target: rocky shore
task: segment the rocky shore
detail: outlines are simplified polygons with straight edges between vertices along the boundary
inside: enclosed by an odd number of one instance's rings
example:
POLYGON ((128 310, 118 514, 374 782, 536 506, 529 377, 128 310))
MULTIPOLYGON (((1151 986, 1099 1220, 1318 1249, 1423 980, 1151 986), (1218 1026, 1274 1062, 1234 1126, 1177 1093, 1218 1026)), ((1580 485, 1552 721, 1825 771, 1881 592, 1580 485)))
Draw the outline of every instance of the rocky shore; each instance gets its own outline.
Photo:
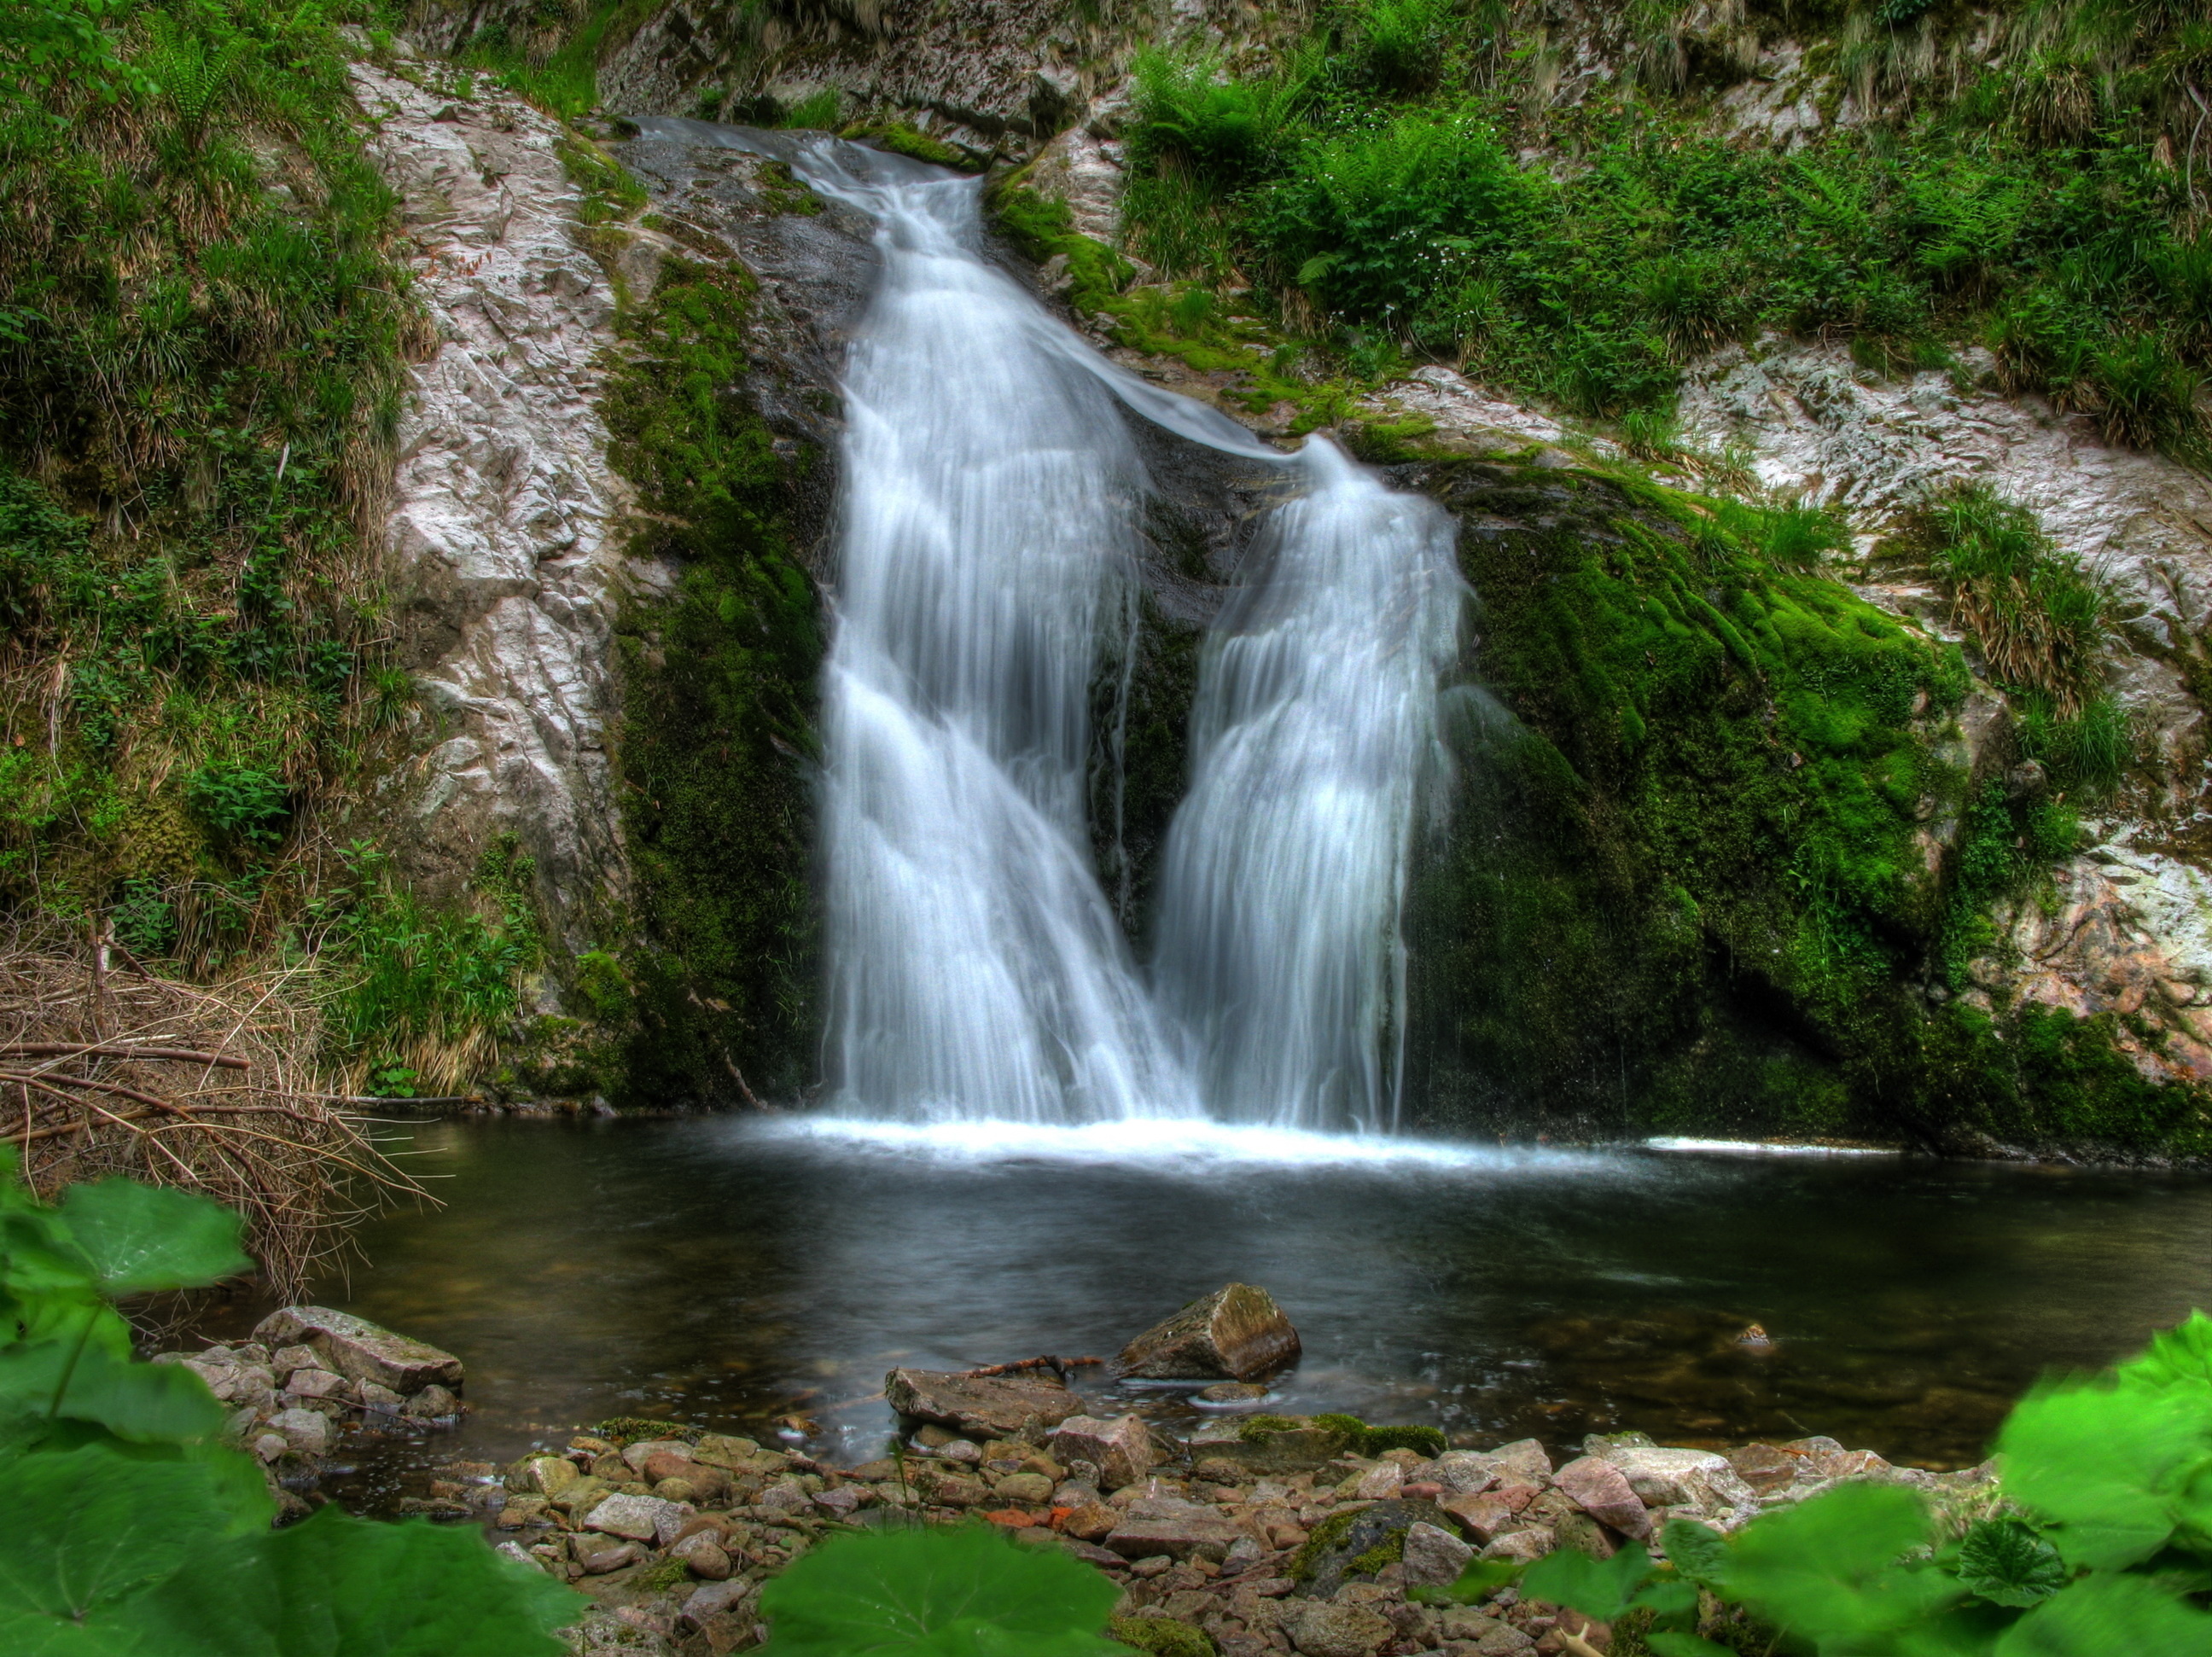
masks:
MULTIPOLYGON (((1502 1587, 1476 1605, 1428 1605, 1419 1592, 1454 1582, 1475 1558, 1528 1562, 1564 1547, 1605 1558, 1632 1540, 1662 1554, 1661 1527, 1679 1516, 1723 1531, 1848 1480, 1911 1484, 1965 1513, 1988 1505, 1996 1492, 1990 1466, 1946 1473, 1902 1466, 1820 1436, 1719 1448, 1659 1446, 1640 1433, 1589 1436, 1577 1444, 1452 1444, 1434 1427, 1374 1427, 1346 1415, 1272 1415, 1261 1375, 1297 1352, 1297 1333, 1263 1292, 1231 1284, 1130 1342, 1115 1371, 1180 1372, 1215 1419, 1180 1438, 1136 1414, 1095 1415, 1056 1358, 963 1373, 892 1370, 884 1390, 902 1425, 883 1459, 838 1467, 796 1450, 671 1423, 615 1419, 508 1465, 452 1460, 406 1509, 489 1527, 500 1551, 580 1588, 599 1604, 569 1637, 577 1651, 715 1656, 761 1643, 760 1587, 811 1547, 852 1527, 983 1521, 1024 1545, 1060 1549, 1106 1573, 1123 1590, 1111 1633, 1154 1656, 1489 1657, 1608 1650, 1611 1630, 1502 1587)), ((273 1485, 307 1486, 351 1416, 455 1419, 462 1366, 449 1355, 324 1308, 289 1308, 264 1320, 248 1345, 178 1355, 237 1407, 231 1434, 268 1464, 273 1485)))

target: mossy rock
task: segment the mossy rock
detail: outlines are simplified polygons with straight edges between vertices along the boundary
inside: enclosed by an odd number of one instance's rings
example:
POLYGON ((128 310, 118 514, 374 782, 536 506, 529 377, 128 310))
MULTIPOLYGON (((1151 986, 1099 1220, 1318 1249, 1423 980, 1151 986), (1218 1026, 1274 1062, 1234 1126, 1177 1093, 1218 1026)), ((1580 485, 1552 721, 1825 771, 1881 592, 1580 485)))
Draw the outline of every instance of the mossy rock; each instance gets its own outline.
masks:
POLYGON ((1298 1585, 1298 1593, 1317 1598, 1331 1598, 1347 1581, 1369 1580, 1402 1557, 1406 1532, 1414 1524, 1425 1522, 1455 1536, 1461 1533, 1456 1521, 1435 1502, 1400 1498, 1337 1512, 1316 1526, 1285 1566, 1286 1574, 1298 1585))
POLYGON ((1154 1657, 1213 1657, 1218 1648, 1212 1637, 1200 1629, 1161 1615, 1139 1615, 1111 1618, 1107 1628, 1109 1638, 1154 1657))

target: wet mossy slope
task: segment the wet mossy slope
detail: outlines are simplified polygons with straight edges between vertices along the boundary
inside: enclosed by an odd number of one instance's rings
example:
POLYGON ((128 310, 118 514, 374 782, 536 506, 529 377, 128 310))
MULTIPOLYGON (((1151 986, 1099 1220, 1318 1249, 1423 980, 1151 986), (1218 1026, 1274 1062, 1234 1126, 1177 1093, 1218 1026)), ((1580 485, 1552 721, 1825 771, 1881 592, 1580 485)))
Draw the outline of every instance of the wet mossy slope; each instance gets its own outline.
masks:
POLYGON ((1462 565, 1481 604, 1465 683, 1453 692, 1451 816, 1423 853, 1413 898, 1409 1098, 1431 1128, 1585 1133, 1664 1130, 1877 1135, 1961 1150, 1998 1140, 2201 1153, 2207 1120, 2197 1089, 2152 1085, 2113 1046, 2111 1023, 2038 1009, 1982 1011, 1954 997, 1966 956, 1983 944, 1990 901, 2033 886, 2078 833, 2062 805, 2033 791, 2008 796, 2002 742, 1963 740, 1971 683, 1956 649, 1907 628, 1808 567, 1788 513, 1700 501, 1630 478, 1464 462, 1401 470, 1460 518, 1462 565))

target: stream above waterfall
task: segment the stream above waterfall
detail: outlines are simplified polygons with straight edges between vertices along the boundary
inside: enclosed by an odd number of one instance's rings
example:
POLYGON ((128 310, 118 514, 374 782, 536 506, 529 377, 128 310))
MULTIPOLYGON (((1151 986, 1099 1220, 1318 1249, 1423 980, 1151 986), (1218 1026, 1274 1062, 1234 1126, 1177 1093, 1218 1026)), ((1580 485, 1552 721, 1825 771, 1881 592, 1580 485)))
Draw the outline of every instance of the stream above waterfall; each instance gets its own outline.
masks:
MULTIPOLYGON (((2185 1178, 1916 1162, 1568 1152, 1152 1123, 1051 1130, 697 1117, 653 1120, 429 1122, 399 1131, 444 1208, 386 1215, 359 1234, 367 1260, 318 1296, 460 1355, 471 1412, 459 1432, 390 1449, 332 1488, 352 1506, 388 1500, 409 1466, 456 1456, 502 1460, 610 1415, 665 1417, 770 1437, 777 1417, 805 1416, 811 1454, 839 1461, 875 1455, 894 1426, 880 1393, 890 1366, 962 1368, 1038 1355, 1103 1356, 1188 1299, 1235 1279, 1267 1286, 1298 1324, 1305 1351, 1270 1407, 1430 1423, 1486 1443, 1528 1435, 1571 1446, 1589 1430, 1644 1429, 1664 1443, 1730 1442, 1822 1433, 1922 1466, 1971 1465, 2016 1396, 2047 1369, 2104 1365, 2212 1297, 2212 1183, 2185 1178), (1733 1338, 1753 1320, 1775 1337, 1770 1352, 1747 1352, 1733 1338)), ((1078 1377, 1086 1395, 1132 1399, 1186 1431, 1200 1419, 1176 1394, 1115 1393, 1101 1370, 1078 1377)), ((242 1334, 255 1309, 240 1306, 216 1332, 242 1334)))

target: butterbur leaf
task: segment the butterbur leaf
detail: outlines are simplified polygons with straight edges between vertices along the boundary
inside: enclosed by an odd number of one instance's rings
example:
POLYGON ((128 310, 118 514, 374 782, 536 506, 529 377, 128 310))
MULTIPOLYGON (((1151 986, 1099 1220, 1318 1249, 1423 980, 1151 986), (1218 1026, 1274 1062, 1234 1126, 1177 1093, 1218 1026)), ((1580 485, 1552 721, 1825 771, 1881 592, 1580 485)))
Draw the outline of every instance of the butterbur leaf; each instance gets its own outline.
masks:
POLYGON ((2182 1324, 2154 1335, 2149 1349, 2142 1356, 2114 1370, 2122 1385, 2158 1390, 2183 1385, 2212 1391, 2212 1319, 2197 1310, 2182 1324))
POLYGON ((473 1528, 443 1528, 422 1520, 377 1524, 328 1507, 287 1530, 230 1539, 202 1550, 156 1589, 122 1606, 108 1625, 141 1639, 140 1650, 175 1657, 562 1657, 565 1648, 553 1631, 574 1621, 589 1603, 541 1572, 495 1554, 473 1528))
POLYGON ((1674 1519, 1663 1527, 1662 1538, 1668 1557, 1683 1575, 1709 1587, 1720 1587, 1726 1582, 1730 1554, 1725 1539, 1711 1528, 1692 1520, 1674 1519))
POLYGON ((2126 1568, 2155 1553, 2172 1533, 2181 1484, 2209 1453, 2203 1405, 2184 1392, 2161 1393, 2079 1386, 2037 1391, 2016 1406, 1998 1438, 2008 1495, 2053 1523, 2047 1538, 2070 1564, 2103 1569, 2126 1568))
POLYGON ((116 1178, 69 1187, 59 1207, 59 1217, 108 1296, 118 1297, 154 1291, 204 1286, 252 1268, 240 1246, 243 1222, 240 1215, 204 1197, 116 1178))
POLYGON ((2057 1550, 2016 1518, 1978 1521, 1963 1539, 1959 1549, 1956 1574, 1960 1583, 1981 1598, 2000 1605, 2024 1609, 2049 1598, 2064 1586, 2070 1574, 2057 1550))
POLYGON ((182 1366, 134 1363, 89 1342, 79 1353, 71 1341, 56 1340, 0 1348, 0 1404, 9 1415, 54 1416, 99 1424, 121 1438, 146 1442, 182 1442, 214 1437, 224 1424, 226 1412, 199 1376, 182 1366))
POLYGON ((2028 1612, 1996 1642, 1994 1657, 2201 1657, 2212 1648, 2212 1616, 2191 1607, 2160 1584, 2143 1576, 2101 1572, 2080 1580, 2028 1612))
POLYGON ((1521 1587, 1524 1596, 1571 1608, 1597 1620, 1611 1623, 1628 1609, 1652 1573, 1649 1553, 1639 1543, 1629 1542, 1609 1560, 1599 1561, 1573 1548, 1559 1548, 1532 1563, 1522 1575, 1521 1587))
POLYGON ((1698 1603, 1698 1589, 1691 1581, 1677 1577, 1652 1580, 1635 1596, 1632 1605, 1650 1610, 1661 1624, 1695 1615, 1698 1603))
POLYGON ((760 1605, 771 1623, 770 1657, 998 1657, 998 1653, 1033 1652, 1057 1657, 1103 1657, 1123 1649, 1098 1633, 1119 1594, 1114 1584, 1097 1571, 1058 1551, 1020 1548, 984 1527, 971 1525, 838 1538, 806 1555, 764 1587, 760 1605))
POLYGON ((1799 1505, 1763 1516, 1741 1530, 1728 1550, 1726 1593, 1787 1630, 1819 1645, 1872 1642, 1932 1616, 1961 1597, 1964 1591, 1944 1572, 1902 1566, 1899 1557, 1929 1540, 1927 1508, 1917 1493, 1899 1487, 1845 1484, 1799 1505))

